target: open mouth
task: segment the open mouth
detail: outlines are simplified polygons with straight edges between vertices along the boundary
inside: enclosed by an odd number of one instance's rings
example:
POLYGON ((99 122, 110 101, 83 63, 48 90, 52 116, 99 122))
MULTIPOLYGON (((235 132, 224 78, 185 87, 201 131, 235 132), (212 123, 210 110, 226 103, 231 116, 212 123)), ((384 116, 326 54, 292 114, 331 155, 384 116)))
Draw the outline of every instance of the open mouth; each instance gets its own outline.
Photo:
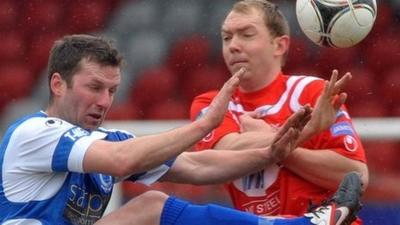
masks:
POLYGON ((100 118, 102 117, 101 114, 89 114, 90 117, 96 120, 102 119, 100 118))

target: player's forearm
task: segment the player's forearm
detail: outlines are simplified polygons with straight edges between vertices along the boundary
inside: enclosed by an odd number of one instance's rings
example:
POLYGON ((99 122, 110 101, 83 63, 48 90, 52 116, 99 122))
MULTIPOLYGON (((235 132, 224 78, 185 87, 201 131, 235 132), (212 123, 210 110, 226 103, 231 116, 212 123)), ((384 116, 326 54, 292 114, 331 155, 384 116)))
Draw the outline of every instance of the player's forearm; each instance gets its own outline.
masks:
POLYGON ((128 176, 134 173, 138 173, 152 169, 160 165, 166 161, 175 157, 187 149, 194 144, 209 132, 212 128, 200 120, 187 125, 161 134, 145 136, 118 142, 97 141, 92 144, 85 155, 84 168, 84 172, 98 172, 108 174, 119 177, 123 177, 128 176))
POLYGON ((311 124, 309 122, 304 128, 300 134, 299 138, 298 139, 297 144, 298 146, 302 144, 304 142, 308 140, 313 136, 317 134, 319 132, 316 129, 309 125, 311 124))
POLYGON ((362 179, 364 183, 364 188, 366 188, 368 184, 368 170, 366 165, 362 162, 350 159, 330 150, 312 150, 301 148, 297 148, 284 160, 283 165, 290 170, 301 177, 310 182, 327 189, 335 190, 343 178, 345 174, 351 171, 357 171, 362 175, 362 179))
POLYGON ((240 133, 235 133, 229 134, 221 139, 214 147, 214 149, 225 149, 240 150, 254 148, 261 148, 269 146, 272 142, 273 138, 273 134, 267 134, 263 132, 249 131, 248 132, 240 133))
POLYGON ((273 160, 269 153, 269 148, 267 149, 251 149, 244 151, 240 151, 218 150, 220 151, 210 150, 204 151, 191 154, 191 160, 195 167, 192 167, 191 171, 187 173, 186 180, 184 183, 190 183, 199 185, 212 184, 217 184, 227 182, 260 170, 268 164, 273 163, 273 160))
POLYGON ((136 159, 132 166, 135 168, 136 172, 144 171, 151 169, 176 156, 188 149, 212 130, 213 127, 199 120, 188 125, 160 134, 141 137, 131 140, 129 144, 125 145, 123 150, 125 151, 127 157, 136 159))

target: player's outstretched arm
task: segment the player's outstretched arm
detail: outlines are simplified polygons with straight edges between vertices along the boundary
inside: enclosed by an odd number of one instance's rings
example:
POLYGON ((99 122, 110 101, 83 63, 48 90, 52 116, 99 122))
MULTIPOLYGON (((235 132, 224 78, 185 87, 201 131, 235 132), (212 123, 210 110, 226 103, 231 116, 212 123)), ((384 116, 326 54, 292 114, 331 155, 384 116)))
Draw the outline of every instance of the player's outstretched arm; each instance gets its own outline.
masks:
POLYGON ((292 152, 296 145, 301 131, 310 118, 311 110, 308 106, 294 114, 287 120, 285 124, 278 132, 272 143, 269 147, 254 149, 250 149, 243 151, 219 150, 207 150, 199 152, 186 152, 178 156, 174 164, 167 174, 161 180, 180 183, 203 184, 213 184, 226 182, 263 169, 267 165, 280 162, 292 152))
POLYGON ((237 72, 227 81, 213 100, 209 106, 206 114, 198 120, 204 123, 206 134, 210 132, 210 131, 218 126, 223 120, 227 111, 228 105, 234 92, 238 86, 239 82, 246 69, 242 68, 237 72))
MULTIPOLYGON (((368 169, 365 163, 345 157, 329 149, 321 149, 318 151, 314 151, 304 148, 298 147, 284 162, 285 167, 307 180, 322 187, 333 190, 341 180, 346 173, 350 171, 356 171, 362 174, 362 178, 364 185, 364 189, 368 184, 368 169), (329 173, 321 173, 321 171, 329 171, 329 173)), ((338 80, 338 71, 334 69, 330 81, 326 83, 323 91, 319 98, 313 111, 311 119, 302 132, 299 139, 300 143, 308 139, 312 136, 322 131, 327 129, 335 122, 337 112, 346 100, 347 94, 342 91, 344 87, 351 79, 351 74, 347 73, 338 80)))
POLYGON ((347 93, 343 92, 343 89, 347 83, 351 80, 352 76, 351 73, 348 72, 338 80, 338 70, 333 70, 330 80, 325 82, 325 85, 322 93, 318 99, 312 113, 311 119, 304 129, 300 137, 299 141, 300 143, 310 138, 310 137, 327 129, 334 123, 336 119, 336 115, 340 108, 345 102, 347 98, 347 93))
POLYGON ((222 121, 226 112, 229 102, 234 91, 237 87, 245 70, 241 69, 228 80, 221 89, 219 93, 211 104, 208 112, 200 119, 194 122, 176 129, 160 134, 140 137, 120 142, 95 141, 90 147, 85 155, 83 164, 85 172, 99 172, 121 177, 127 176, 133 173, 137 173, 153 169, 168 160, 175 157, 193 145, 206 135, 222 121))

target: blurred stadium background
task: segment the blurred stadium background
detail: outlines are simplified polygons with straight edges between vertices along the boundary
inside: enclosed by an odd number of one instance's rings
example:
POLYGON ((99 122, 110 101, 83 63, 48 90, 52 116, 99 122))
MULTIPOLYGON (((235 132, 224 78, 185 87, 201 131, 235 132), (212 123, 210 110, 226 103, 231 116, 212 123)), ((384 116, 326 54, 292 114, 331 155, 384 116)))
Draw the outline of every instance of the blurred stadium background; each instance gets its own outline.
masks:
MULTIPOLYGON (((48 98, 46 67, 49 50, 53 41, 67 34, 78 33, 90 33, 113 38, 126 59, 122 84, 108 119, 108 125, 121 125, 141 135, 187 123, 191 99, 196 95, 209 90, 219 88, 229 75, 221 59, 219 29, 226 12, 235 1, 229 0, 79 0, 72 1, 54 0, 0 0, 0 136, 4 131, 7 124, 23 114, 44 108, 48 98), (148 127, 146 131, 136 130, 141 125, 148 127)), ((275 0, 289 20, 292 31, 292 44, 287 65, 283 71, 292 74, 311 74, 328 79, 332 69, 337 67, 341 72, 349 71, 353 72, 353 80, 347 88, 349 94, 348 105, 351 116, 360 120, 359 126, 368 118, 378 122, 378 127, 366 129, 364 143, 366 149, 371 176, 369 188, 365 194, 365 205, 361 215, 366 224, 400 225, 400 126, 396 122, 400 114, 400 0, 378 0, 378 17, 373 30, 363 42, 354 47, 346 49, 329 49, 316 46, 306 39, 299 29, 295 16, 294 0, 275 0), (391 127, 392 132, 390 137, 379 136, 389 129, 383 126, 383 121, 391 127), (378 135, 371 138, 370 132, 378 135)), ((122 197, 119 202, 127 200, 148 189, 157 189, 201 203, 212 202, 231 205, 221 186, 196 187, 188 185, 157 184, 150 188, 139 185, 123 184, 119 190, 122 197)))

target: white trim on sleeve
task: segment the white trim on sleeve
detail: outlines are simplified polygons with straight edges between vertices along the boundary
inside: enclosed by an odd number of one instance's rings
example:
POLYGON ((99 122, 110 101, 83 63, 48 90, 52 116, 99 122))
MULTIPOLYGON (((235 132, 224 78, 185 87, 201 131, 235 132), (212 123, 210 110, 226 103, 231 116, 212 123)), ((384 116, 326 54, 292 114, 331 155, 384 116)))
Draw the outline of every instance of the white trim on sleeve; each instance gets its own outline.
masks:
POLYGON ((72 147, 68 161, 68 170, 70 171, 79 172, 83 173, 83 162, 84 156, 89 147, 94 141, 99 140, 104 138, 108 135, 107 134, 102 132, 97 131, 93 131, 90 136, 85 136, 76 141, 73 147, 72 147))

